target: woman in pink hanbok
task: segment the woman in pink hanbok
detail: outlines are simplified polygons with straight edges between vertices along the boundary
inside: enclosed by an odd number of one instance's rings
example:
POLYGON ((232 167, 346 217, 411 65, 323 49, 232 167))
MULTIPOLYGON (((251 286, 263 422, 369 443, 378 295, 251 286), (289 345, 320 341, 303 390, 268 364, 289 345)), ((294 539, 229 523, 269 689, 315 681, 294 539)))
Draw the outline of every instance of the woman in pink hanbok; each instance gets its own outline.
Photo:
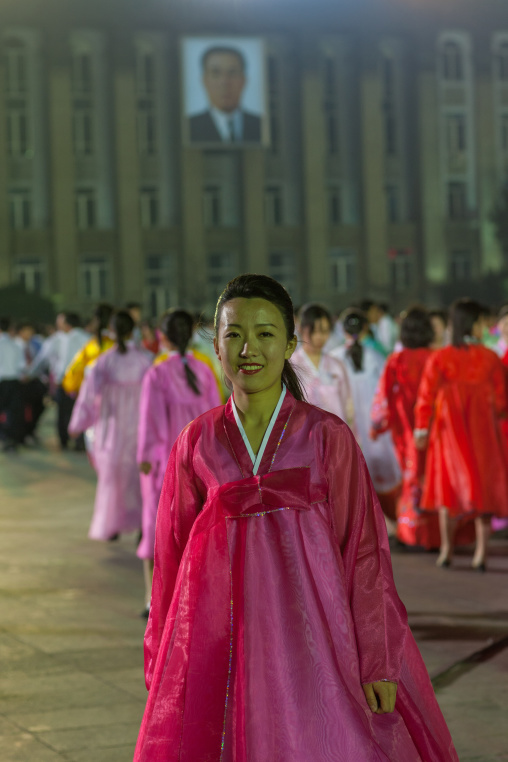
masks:
POLYGON ((458 759, 424 665, 407 624, 407 615, 394 587, 384 521, 361 452, 349 428, 338 417, 303 401, 301 387, 289 360, 296 346, 292 302, 281 285, 263 275, 242 275, 230 282, 217 302, 215 347, 234 394, 226 405, 205 413, 185 428, 174 445, 166 472, 157 521, 152 602, 145 640, 145 672, 149 695, 135 753, 135 762, 452 762, 458 759))
POLYGON ((354 404, 346 367, 341 360, 323 350, 331 335, 332 327, 332 318, 327 309, 318 304, 309 304, 302 308, 299 315, 299 330, 301 338, 301 344, 290 359, 299 375, 308 402, 336 415, 343 419, 354 429, 354 404))
POLYGON ((97 359, 94 365, 89 367, 74 407, 69 427, 70 436, 76 436, 90 427, 94 429, 92 456, 98 479, 93 517, 89 533, 91 539, 107 541, 117 539, 119 534, 137 531, 141 528, 141 494, 136 459, 137 434, 139 414, 139 402, 142 379, 152 363, 152 356, 129 341, 135 324, 127 311, 119 311, 114 318, 116 345, 97 359))
POLYGON ((183 428, 195 418, 210 409, 222 403, 215 378, 210 368, 187 351, 193 332, 193 316, 184 310, 174 310, 163 317, 161 331, 165 338, 169 351, 169 358, 149 369, 143 380, 140 403, 140 422, 138 434, 137 458, 141 475, 141 489, 143 502, 142 523, 142 538, 136 554, 143 560, 146 594, 144 616, 148 616, 151 593, 157 508, 167 464, 172 447, 183 428))

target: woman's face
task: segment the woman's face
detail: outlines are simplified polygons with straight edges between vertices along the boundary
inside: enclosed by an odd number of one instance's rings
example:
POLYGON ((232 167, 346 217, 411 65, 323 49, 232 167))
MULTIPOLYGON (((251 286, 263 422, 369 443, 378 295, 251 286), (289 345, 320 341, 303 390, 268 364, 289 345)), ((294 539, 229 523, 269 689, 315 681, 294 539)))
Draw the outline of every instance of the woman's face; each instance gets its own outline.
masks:
POLYGON ((302 340, 310 348, 316 351, 321 351, 330 337, 331 333, 331 325, 327 318, 323 317, 315 321, 313 329, 306 327, 302 330, 302 340))
POLYGON ((285 360, 290 358, 296 347, 296 336, 288 341, 285 324, 279 309, 270 302, 261 298, 235 298, 223 305, 220 316, 220 321, 214 344, 216 353, 222 365, 225 374, 232 384, 234 389, 239 389, 246 393, 255 393, 266 390, 281 382, 281 377, 285 360))
POLYGON ((434 315, 430 318, 434 334, 434 342, 440 345, 444 343, 446 335, 446 330, 447 326, 439 315, 434 315))

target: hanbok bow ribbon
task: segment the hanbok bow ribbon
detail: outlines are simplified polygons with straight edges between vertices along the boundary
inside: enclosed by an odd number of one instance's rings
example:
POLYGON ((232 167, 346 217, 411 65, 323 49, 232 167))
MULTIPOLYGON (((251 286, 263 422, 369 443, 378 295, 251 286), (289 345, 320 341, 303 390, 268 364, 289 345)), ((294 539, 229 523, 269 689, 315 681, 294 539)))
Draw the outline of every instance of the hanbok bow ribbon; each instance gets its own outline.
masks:
POLYGON ((238 517, 258 516, 278 510, 288 509, 309 510, 310 504, 320 498, 325 500, 325 495, 310 495, 316 488, 312 489, 310 481, 310 468, 292 468, 253 477, 223 485, 219 490, 216 498, 220 504, 223 515, 231 518, 238 517))

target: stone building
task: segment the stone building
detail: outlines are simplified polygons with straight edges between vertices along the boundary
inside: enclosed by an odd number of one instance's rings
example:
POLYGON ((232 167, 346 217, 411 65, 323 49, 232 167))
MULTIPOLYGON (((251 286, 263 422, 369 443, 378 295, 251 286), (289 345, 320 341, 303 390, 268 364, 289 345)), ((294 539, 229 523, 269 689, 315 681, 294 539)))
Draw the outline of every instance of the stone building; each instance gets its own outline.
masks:
POLYGON ((3 0, 0 12, 0 286, 20 279, 30 289, 52 296, 58 306, 87 310, 97 300, 143 301, 150 316, 176 304, 209 311, 225 282, 240 271, 264 271, 284 282, 297 303, 317 298, 336 310, 362 295, 382 298, 397 307, 417 298, 436 303, 441 284, 501 270, 504 262, 489 218, 508 171, 508 8, 504 0, 334 0, 175 0, 3 0), (270 146, 229 150, 186 147, 181 136, 181 39, 199 34, 263 37, 266 53, 266 80, 270 119, 270 146))

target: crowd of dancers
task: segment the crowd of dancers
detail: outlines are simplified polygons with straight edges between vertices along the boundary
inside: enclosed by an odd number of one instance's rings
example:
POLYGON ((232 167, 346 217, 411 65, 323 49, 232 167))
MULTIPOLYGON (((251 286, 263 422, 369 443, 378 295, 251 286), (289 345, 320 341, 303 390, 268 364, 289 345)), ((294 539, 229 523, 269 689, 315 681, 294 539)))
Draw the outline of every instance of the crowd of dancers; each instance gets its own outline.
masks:
MULTIPOLYGON (((345 420, 360 445, 387 522, 393 550, 400 545, 439 550, 437 564, 445 568, 452 563, 454 546, 476 542, 472 565, 475 570, 486 571, 489 533, 508 526, 508 431, 507 412, 508 346, 508 305, 496 315, 472 300, 460 299, 447 311, 411 307, 394 320, 384 305, 369 301, 352 305, 336 318, 319 303, 305 304, 296 314, 298 345, 291 358, 308 402, 345 420)), ((16 326, 7 318, 0 319, 0 434, 4 452, 38 444, 37 424, 50 397, 57 406, 57 431, 60 448, 86 451, 97 474, 97 490, 89 537, 95 540, 114 541, 123 533, 139 532, 137 555, 143 562, 146 588, 143 615, 148 616, 151 594, 157 509, 170 452, 180 432, 196 417, 225 402, 230 393, 213 346, 213 327, 180 308, 165 313, 156 328, 142 318, 140 304, 128 304, 124 310, 100 303, 84 328, 74 311, 58 315, 54 330, 44 338, 28 321, 16 326)))

